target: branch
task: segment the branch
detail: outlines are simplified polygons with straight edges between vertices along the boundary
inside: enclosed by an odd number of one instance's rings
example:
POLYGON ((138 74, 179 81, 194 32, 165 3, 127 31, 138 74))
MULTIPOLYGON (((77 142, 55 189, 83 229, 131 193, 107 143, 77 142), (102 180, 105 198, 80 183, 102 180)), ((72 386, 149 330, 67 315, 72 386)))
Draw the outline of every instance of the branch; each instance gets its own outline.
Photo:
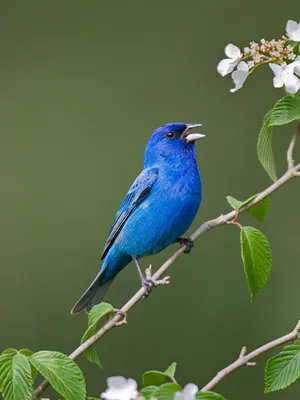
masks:
POLYGON ((293 152, 296 144, 297 136, 299 136, 300 134, 300 120, 298 120, 296 125, 296 129, 294 135, 293 133, 292 139, 289 146, 287 153, 287 157, 288 169, 292 169, 294 167, 293 152))
MULTIPOLYGON (((107 323, 92 336, 83 343, 70 354, 70 358, 73 360, 77 359, 82 353, 98 341, 103 336, 114 327, 118 326, 118 322, 122 319, 122 314, 126 315, 131 308, 139 301, 142 299, 145 294, 144 288, 140 288, 136 293, 121 309, 119 313, 116 313, 114 317, 110 319, 107 323)), ((290 169, 280 178, 270 186, 263 191, 250 202, 240 209, 239 210, 239 215, 245 212, 256 204, 276 191, 289 181, 300 174, 300 163, 290 169)), ((237 212, 234 210, 224 215, 223 214, 216 218, 203 223, 198 230, 193 233, 190 238, 194 241, 204 233, 219 226, 227 224, 230 221, 234 220, 237 212)), ((153 276, 154 280, 160 278, 185 250, 185 246, 183 246, 173 254, 157 271, 153 276)), ((33 400, 38 398, 46 389, 49 385, 49 382, 45 380, 33 393, 33 400)), ((295 144, 289 146, 293 149, 295 144)))
POLYGON ((229 374, 234 371, 238 368, 245 365, 254 366, 256 363, 248 363, 253 359, 265 352, 273 348, 281 345, 285 343, 296 339, 297 335, 300 330, 300 319, 297 325, 292 332, 289 333, 262 346, 257 349, 246 355, 246 349, 244 346, 237 360, 222 370, 208 383, 200 390, 204 392, 209 391, 215 386, 223 379, 229 374))

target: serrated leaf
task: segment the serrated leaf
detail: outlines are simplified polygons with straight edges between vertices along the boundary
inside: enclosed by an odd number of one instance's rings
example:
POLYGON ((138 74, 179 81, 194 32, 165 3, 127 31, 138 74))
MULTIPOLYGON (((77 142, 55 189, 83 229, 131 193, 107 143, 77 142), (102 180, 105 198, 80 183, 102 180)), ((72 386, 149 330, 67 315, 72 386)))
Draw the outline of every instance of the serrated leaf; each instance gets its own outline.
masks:
MULTIPOLYGON (((102 317, 108 314, 113 311, 113 306, 107 303, 103 302, 102 303, 95 305, 90 311, 88 315, 88 328, 81 339, 81 343, 82 343, 95 334, 98 323, 102 317)), ((97 346, 93 345, 87 349, 84 353, 85 356, 89 361, 98 365, 101 367, 100 361, 97 352, 96 347, 97 346)))
POLYGON ((269 123, 270 119, 271 110, 265 116, 262 127, 259 134, 257 145, 257 152, 259 160, 265 170, 273 181, 277 181, 276 171, 276 167, 275 160, 272 147, 272 128, 269 123))
POLYGON ((78 365, 66 355, 58 352, 50 351, 41 351, 36 353, 35 353, 30 357, 30 361, 34 366, 50 383, 53 388, 62 396, 67 400, 85 400, 86 396, 86 388, 84 376, 78 365))
POLYGON ((20 353, 13 349, 8 349, 4 351, 0 357, 0 390, 5 400, 31 400, 33 391, 32 384, 32 379, 30 362, 26 356, 20 353))
POLYGON ((227 400, 224 397, 216 393, 209 391, 207 392, 198 392, 196 395, 196 399, 203 400, 227 400))
POLYGON ((249 288, 252 300, 259 290, 265 285, 270 273, 272 262, 272 254, 269 242, 265 236, 258 229, 248 226, 244 226, 241 230, 240 238, 241 242, 241 253, 249 288))
POLYGON ((296 120, 300 119, 300 97, 288 95, 277 102, 273 107, 270 117, 269 126, 276 126, 285 125, 290 123, 296 120))
POLYGON ((153 397, 159 400, 173 400, 176 392, 181 391, 181 389, 182 389, 180 385, 176 383, 168 383, 161 385, 153 394, 152 393, 153 397))
MULTIPOLYGON (((263 223, 270 206, 270 197, 267 197, 262 200, 246 211, 249 214, 255 218, 261 223, 263 223)), ((242 202, 236 199, 231 196, 227 196, 226 198, 228 202, 232 207, 234 209, 238 211, 240 209, 249 203, 257 197, 257 195, 255 195, 242 202)))
POLYGON ((170 378, 170 379, 174 379, 175 374, 176 372, 177 364, 178 363, 174 362, 164 371, 164 374, 170 378))
POLYGON ((146 399, 144 400, 150 400, 153 395, 153 394, 158 388, 159 387, 155 386, 151 385, 153 386, 147 386, 140 390, 140 394, 146 399))
POLYGON ((143 374, 142 380, 143 386, 160 386, 164 383, 166 379, 166 375, 162 372, 153 370, 154 371, 148 371, 143 374))
MULTIPOLYGON (((34 354, 33 353, 31 350, 27 349, 23 349, 19 350, 19 352, 20 353, 26 356, 27 357, 29 357, 34 354)), ((32 379, 33 384, 36 378, 37 372, 37 371, 35 367, 30 363, 31 369, 32 379)))
POLYGON ((282 352, 267 361, 265 372, 265 393, 276 391, 283 389, 287 387, 297 380, 300 376, 300 339, 299 339, 292 345, 285 346, 282 352))
POLYGON ((12 348, 7 348, 9 349, 5 349, 1 354, 2 355, 8 354, 15 355, 19 352, 17 350, 12 348))

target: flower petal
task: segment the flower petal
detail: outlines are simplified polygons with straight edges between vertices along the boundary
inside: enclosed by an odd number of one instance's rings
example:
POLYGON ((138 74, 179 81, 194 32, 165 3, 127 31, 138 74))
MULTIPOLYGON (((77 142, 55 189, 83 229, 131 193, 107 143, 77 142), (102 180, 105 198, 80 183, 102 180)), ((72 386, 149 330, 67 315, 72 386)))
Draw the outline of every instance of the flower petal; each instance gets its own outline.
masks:
POLYGON ((274 73, 275 76, 281 73, 281 68, 278 64, 270 63, 269 62, 269 67, 271 68, 274 73))
POLYGON ((174 396, 174 400, 185 400, 184 394, 181 392, 176 392, 174 396))
POLYGON ((228 74, 234 70, 235 65, 233 64, 231 59, 224 59, 218 64, 217 69, 218 73, 223 77, 228 74))
POLYGON ((238 69, 234 71, 231 76, 234 82, 235 86, 235 88, 231 89, 230 92, 235 92, 240 89, 243 85, 248 76, 248 65, 244 62, 240 62, 237 68, 238 69))
POLYGON ((199 389, 198 390, 198 386, 192 383, 188 383, 184 388, 183 391, 185 398, 185 399, 190 400, 195 399, 195 396, 199 389))
POLYGON ((247 71, 247 72, 249 71, 249 67, 247 63, 243 61, 239 63, 237 67, 237 70, 243 71, 247 71))
POLYGON ((292 74, 291 74, 286 78, 285 83, 286 91, 291 94, 293 94, 297 93, 300 88, 300 79, 294 75, 292 74))
POLYGON ((289 35, 293 33, 293 31, 295 31, 297 29, 298 25, 296 21, 290 20, 287 23, 286 27, 286 31, 289 35))
POLYGON ((232 44, 228 44, 225 49, 225 53, 227 57, 234 59, 240 59, 242 55, 240 49, 236 46, 232 44))
POLYGON ((291 40, 296 41, 296 42, 300 41, 300 24, 297 23, 297 22, 290 20, 289 20, 286 26, 286 29, 287 33, 291 40))
POLYGON ((294 73, 298 75, 300 75, 300 66, 296 66, 294 69, 294 73))
POLYGON ((127 379, 121 376, 115 376, 107 378, 107 385, 109 389, 122 389, 127 387, 127 379))

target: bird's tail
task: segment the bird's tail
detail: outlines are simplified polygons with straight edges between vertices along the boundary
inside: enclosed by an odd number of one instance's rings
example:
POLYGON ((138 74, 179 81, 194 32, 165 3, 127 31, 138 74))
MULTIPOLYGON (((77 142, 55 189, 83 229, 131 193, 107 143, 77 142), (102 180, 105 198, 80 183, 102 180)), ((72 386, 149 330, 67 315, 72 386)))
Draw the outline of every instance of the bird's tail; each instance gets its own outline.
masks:
POLYGON ((81 297, 74 306, 71 311, 71 314, 75 315, 81 311, 81 310, 86 309, 87 312, 91 310, 94 305, 100 303, 106 293, 114 278, 114 277, 107 282, 103 285, 101 285, 101 279, 103 275, 104 270, 100 271, 91 284, 81 297))

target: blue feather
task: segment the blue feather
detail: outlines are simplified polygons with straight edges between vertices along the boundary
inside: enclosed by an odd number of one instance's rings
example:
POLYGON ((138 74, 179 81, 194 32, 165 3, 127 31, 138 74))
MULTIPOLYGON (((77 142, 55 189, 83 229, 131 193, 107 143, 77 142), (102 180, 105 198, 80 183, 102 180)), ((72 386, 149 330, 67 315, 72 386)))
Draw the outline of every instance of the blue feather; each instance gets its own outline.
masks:
POLYGON ((102 299, 108 287, 117 274, 135 258, 137 259, 147 255, 158 253, 184 234, 194 219, 200 205, 202 196, 202 190, 200 176, 198 172, 194 142, 187 140, 189 130, 193 125, 178 123, 164 124, 154 132, 149 140, 145 151, 144 162, 144 168, 130 188, 121 205, 112 224, 102 255, 103 263, 100 271, 90 286, 73 308, 72 313, 76 313, 85 308, 89 309, 102 299))

